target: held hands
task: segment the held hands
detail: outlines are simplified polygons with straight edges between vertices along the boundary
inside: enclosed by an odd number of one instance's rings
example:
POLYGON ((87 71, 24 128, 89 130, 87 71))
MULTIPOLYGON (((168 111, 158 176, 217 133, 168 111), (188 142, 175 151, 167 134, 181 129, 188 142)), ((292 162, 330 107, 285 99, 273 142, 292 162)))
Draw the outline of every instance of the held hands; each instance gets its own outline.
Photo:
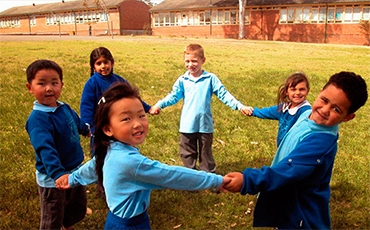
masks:
POLYGON ((55 182, 55 186, 60 190, 66 190, 71 188, 71 187, 68 182, 68 180, 69 174, 66 174, 58 178, 55 182))
POLYGON ((243 106, 240 110, 240 111, 243 115, 250 116, 252 115, 253 111, 253 107, 249 106, 243 106))
POLYGON ((222 188, 220 190, 225 192, 226 191, 232 192, 235 193, 240 192, 241 189, 243 184, 243 174, 239 172, 231 172, 224 176, 224 180, 222 181, 226 182, 222 184, 222 188))
POLYGON ((160 107, 155 105, 153 106, 152 106, 148 112, 150 113, 148 114, 154 115, 158 115, 159 114, 161 109, 160 108, 160 107))

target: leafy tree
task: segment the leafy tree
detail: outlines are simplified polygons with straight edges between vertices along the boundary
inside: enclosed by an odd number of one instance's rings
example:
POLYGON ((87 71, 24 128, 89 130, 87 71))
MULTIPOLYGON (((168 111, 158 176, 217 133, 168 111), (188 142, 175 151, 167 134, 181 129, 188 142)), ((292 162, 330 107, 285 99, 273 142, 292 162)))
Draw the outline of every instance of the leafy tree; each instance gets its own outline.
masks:
POLYGON ((363 33, 365 36, 367 43, 368 46, 370 46, 370 20, 361 20, 359 27, 360 27, 361 33, 363 33))

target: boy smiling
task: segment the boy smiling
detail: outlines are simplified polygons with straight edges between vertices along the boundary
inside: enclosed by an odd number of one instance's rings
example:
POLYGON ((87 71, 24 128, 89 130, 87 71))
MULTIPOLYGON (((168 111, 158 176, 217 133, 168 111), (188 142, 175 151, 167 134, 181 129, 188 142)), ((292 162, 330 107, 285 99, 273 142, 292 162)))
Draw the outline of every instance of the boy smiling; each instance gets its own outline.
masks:
POLYGON ((335 157, 337 152, 339 133, 339 124, 353 119, 357 110, 364 105, 368 97, 366 82, 362 77, 352 72, 341 72, 333 75, 322 89, 310 110, 303 113, 281 142, 271 167, 264 166, 260 169, 246 168, 242 173, 233 172, 226 175, 233 180, 223 188, 232 192, 239 192, 243 195, 248 194, 259 194, 255 209, 253 227, 275 227, 281 229, 331 229, 331 224, 329 204, 330 196, 330 183, 335 157))

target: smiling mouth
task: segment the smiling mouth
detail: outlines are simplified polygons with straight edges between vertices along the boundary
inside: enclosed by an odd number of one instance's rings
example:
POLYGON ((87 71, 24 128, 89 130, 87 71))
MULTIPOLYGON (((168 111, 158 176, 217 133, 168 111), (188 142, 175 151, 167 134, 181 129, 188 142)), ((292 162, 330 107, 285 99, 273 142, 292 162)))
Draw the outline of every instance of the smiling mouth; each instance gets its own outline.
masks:
POLYGON ((138 132, 136 132, 132 135, 135 136, 140 136, 144 134, 144 132, 142 131, 138 132))

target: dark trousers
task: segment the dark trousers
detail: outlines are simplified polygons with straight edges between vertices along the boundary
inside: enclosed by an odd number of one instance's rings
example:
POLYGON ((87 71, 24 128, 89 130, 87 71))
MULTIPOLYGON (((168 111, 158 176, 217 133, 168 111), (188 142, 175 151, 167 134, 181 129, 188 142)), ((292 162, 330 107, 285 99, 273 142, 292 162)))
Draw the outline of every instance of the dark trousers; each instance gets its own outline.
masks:
POLYGON ((196 169, 196 163, 199 157, 199 169, 208 172, 216 172, 216 166, 215 161, 213 157, 212 151, 213 133, 180 133, 180 156, 183 162, 184 166, 189 168, 196 169))
POLYGON ((63 226, 67 228, 74 225, 80 221, 84 218, 86 213, 87 203, 86 190, 84 186, 77 186, 73 188, 66 190, 61 190, 54 188, 46 188, 38 186, 39 196, 40 194, 41 210, 41 214, 40 229, 59 229, 63 226))

